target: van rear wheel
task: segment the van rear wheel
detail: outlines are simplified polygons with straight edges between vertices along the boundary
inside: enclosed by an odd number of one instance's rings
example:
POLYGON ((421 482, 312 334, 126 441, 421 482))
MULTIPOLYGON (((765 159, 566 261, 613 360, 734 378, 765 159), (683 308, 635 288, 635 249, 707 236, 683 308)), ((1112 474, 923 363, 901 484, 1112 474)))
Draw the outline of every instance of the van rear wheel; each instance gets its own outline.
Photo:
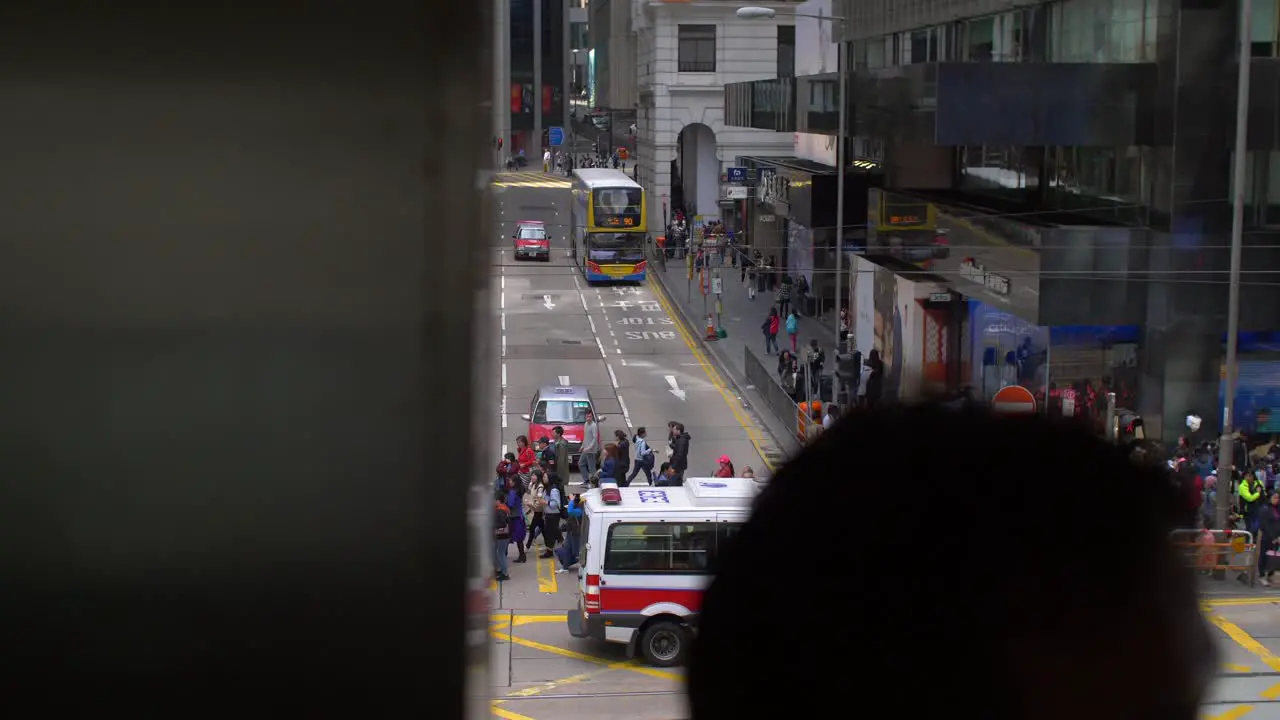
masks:
POLYGON ((649 664, 658 667, 670 667, 684 664, 690 644, 690 634, 686 628, 675 622, 664 621, 654 623, 648 626, 643 633, 640 640, 640 653, 649 664))

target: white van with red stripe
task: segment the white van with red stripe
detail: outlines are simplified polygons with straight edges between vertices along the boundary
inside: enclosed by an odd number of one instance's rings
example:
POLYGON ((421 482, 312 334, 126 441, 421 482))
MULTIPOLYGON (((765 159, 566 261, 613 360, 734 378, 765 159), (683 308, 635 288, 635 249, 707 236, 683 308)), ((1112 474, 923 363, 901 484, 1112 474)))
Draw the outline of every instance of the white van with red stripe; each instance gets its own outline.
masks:
POLYGON ((687 478, 680 487, 619 487, 608 482, 583 494, 584 508, 581 535, 578 608, 568 611, 567 620, 572 636, 627 645, 628 656, 638 654, 651 664, 664 667, 681 664, 686 658, 716 554, 745 523, 759 486, 750 478, 687 478))

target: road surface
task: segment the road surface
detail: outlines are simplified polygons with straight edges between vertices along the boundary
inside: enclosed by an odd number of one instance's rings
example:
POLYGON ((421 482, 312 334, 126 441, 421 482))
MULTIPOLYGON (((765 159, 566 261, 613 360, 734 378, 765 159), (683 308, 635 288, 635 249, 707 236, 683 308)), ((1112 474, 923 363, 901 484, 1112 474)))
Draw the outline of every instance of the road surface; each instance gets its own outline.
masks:
MULTIPOLYGON (((587 286, 565 255, 569 209, 567 180, 534 172, 500 174, 493 189, 499 226, 490 242, 493 344, 500 387, 490 443, 494 462, 527 428, 521 417, 536 387, 565 381, 588 386, 605 419, 604 431, 646 426, 660 451, 668 419, 684 421, 692 436, 691 473, 711 473, 718 455, 727 452, 738 465, 766 471, 758 447, 769 447, 763 432, 735 396, 665 295, 651 284, 619 288, 587 286), (544 221, 553 239, 550 262, 514 261, 509 247, 515 221, 524 219, 544 221)), ((682 688, 682 671, 649 668, 627 659, 621 649, 569 637, 563 612, 576 605, 576 573, 556 574, 552 560, 536 560, 531 553, 528 564, 511 566, 512 581, 492 586, 490 635, 495 716, 514 720, 565 720, 600 717, 663 720, 687 717, 682 688)), ((1212 720, 1280 720, 1280 591, 1268 594, 1229 583, 1206 583, 1204 611, 1221 652, 1219 675, 1203 711, 1212 720)))
MULTIPOLYGON (((559 384, 586 385, 605 420, 601 428, 606 438, 619 428, 630 436, 639 425, 647 427, 661 462, 668 420, 682 421, 691 435, 690 475, 711 475, 719 455, 728 453, 739 470, 750 465, 762 476, 770 473, 757 448, 765 444, 763 433, 709 362, 707 354, 677 318, 669 299, 651 284, 614 287, 590 287, 566 255, 570 200, 567 180, 536 172, 500 173, 493 186, 498 225, 490 242, 493 339, 502 395, 497 400, 490 445, 494 463, 527 429, 528 404, 538 386, 559 384), (513 260, 510 239, 518 220, 542 220, 553 240, 550 262, 513 260)), ((512 580, 494 587, 492 636, 496 715, 507 718, 566 719, 598 717, 668 720, 686 716, 679 670, 658 670, 627 661, 622 649, 574 639, 567 632, 564 611, 576 606, 576 573, 557 575, 551 560, 533 561, 511 567, 512 580)))

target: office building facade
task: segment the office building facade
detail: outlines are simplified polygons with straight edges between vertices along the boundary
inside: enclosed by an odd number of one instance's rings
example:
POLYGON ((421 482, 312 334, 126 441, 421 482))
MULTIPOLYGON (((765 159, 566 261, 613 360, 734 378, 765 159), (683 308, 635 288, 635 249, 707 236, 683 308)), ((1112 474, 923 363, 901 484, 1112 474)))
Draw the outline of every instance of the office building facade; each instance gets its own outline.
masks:
MULTIPOLYGON (((1198 3, 1169 0, 1061 0, 1057 2, 835 0, 833 12, 845 18, 842 57, 850 72, 848 154, 844 162, 870 161, 880 165, 882 190, 869 188, 866 254, 890 254, 946 281, 958 296, 990 309, 968 314, 969 379, 1007 371, 1041 388, 1045 403, 1077 413, 1108 390, 1118 392, 1121 404, 1143 413, 1151 435, 1172 438, 1188 412, 1219 419, 1231 220, 1232 166, 1239 20, 1236 3, 1198 3), (934 218, 951 246, 948 258, 901 256, 892 221, 934 218), (1026 355, 1041 369, 1028 380, 1026 355)), ((1240 425, 1262 432, 1280 398, 1269 389, 1280 371, 1271 355, 1280 325, 1280 303, 1271 302, 1270 273, 1280 268, 1280 102, 1275 0, 1254 0, 1249 55, 1251 78, 1243 266, 1240 425)), ((769 80, 726 87, 726 110, 732 121, 759 129, 790 130, 814 118, 809 98, 796 89, 821 77, 769 80)))
MULTIPOLYGON (((634 173, 651 194, 649 222, 660 228, 676 206, 682 206, 692 217, 710 221, 732 213, 735 203, 720 196, 723 172, 738 154, 788 152, 792 143, 791 135, 725 124, 722 86, 731 82, 775 77, 778 70, 779 26, 789 27, 791 22, 782 19, 759 21, 742 20, 734 14, 743 3, 724 0, 697 2, 650 2, 639 0, 592 0, 590 10, 598 108, 634 113, 636 127, 634 173)), ((758 3, 784 11, 798 6, 793 2, 758 3)))

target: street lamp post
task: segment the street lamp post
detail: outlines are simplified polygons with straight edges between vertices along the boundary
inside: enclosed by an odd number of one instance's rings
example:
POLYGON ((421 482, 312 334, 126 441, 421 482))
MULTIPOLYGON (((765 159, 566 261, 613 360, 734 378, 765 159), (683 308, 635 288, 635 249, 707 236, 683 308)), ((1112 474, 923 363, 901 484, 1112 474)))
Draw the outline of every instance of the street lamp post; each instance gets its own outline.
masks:
POLYGON ((1251 0, 1240 0, 1239 4, 1238 81, 1236 109, 1235 148, 1233 163, 1233 210, 1229 276, 1225 367, 1226 373, 1222 435, 1219 442, 1219 477, 1227 482, 1226 492, 1217 504, 1215 524, 1220 528, 1227 528, 1227 507, 1233 491, 1233 424, 1234 399, 1237 382, 1239 302, 1242 244, 1243 212, 1245 200, 1245 177, 1247 145, 1247 117, 1250 89, 1251 0))
MULTIPOLYGON (((843 267, 844 204, 845 198, 845 146, 847 99, 847 76, 848 58, 841 51, 838 55, 838 74, 839 92, 837 152, 836 164, 837 182, 834 294, 836 300, 834 316, 834 347, 837 354, 841 351, 840 323, 841 293, 841 278, 843 267)), ((779 15, 773 8, 749 6, 737 9, 736 16, 742 19, 771 19, 779 15)), ((833 22, 840 31, 839 36, 843 35, 845 18, 840 16, 816 15, 786 11, 785 17, 800 17, 833 22)))

